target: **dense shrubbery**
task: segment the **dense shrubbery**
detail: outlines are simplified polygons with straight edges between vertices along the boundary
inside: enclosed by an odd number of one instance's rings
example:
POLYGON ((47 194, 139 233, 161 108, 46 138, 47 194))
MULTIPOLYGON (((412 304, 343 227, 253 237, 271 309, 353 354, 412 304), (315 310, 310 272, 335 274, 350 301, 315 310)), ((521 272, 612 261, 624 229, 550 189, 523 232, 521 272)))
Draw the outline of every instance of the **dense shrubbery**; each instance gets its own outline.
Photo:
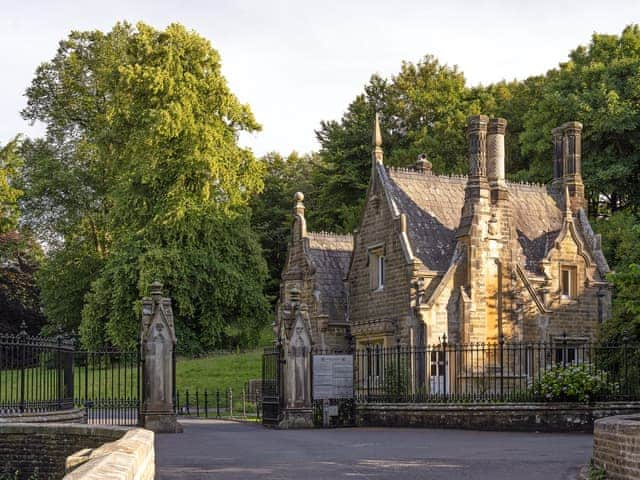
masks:
POLYGON ((592 366, 587 364, 565 366, 559 365, 546 372, 542 377, 540 381, 534 384, 533 389, 534 395, 547 402, 565 402, 569 401, 580 402, 589 402, 594 401, 603 396, 618 393, 621 387, 618 383, 609 381, 605 373, 596 369, 592 366))

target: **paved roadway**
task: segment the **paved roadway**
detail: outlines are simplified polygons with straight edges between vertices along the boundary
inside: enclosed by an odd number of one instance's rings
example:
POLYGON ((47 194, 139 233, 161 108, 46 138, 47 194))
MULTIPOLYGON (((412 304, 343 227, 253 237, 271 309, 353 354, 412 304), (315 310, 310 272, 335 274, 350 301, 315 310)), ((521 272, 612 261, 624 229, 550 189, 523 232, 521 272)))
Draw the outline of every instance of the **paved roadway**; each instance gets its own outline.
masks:
POLYGON ((183 420, 184 434, 156 434, 157 479, 285 480, 394 479, 408 480, 429 479, 553 480, 575 478, 578 468, 586 463, 591 456, 592 436, 587 434, 548 434, 464 431, 460 430, 367 428, 281 431, 266 429, 259 425, 207 420, 183 420))

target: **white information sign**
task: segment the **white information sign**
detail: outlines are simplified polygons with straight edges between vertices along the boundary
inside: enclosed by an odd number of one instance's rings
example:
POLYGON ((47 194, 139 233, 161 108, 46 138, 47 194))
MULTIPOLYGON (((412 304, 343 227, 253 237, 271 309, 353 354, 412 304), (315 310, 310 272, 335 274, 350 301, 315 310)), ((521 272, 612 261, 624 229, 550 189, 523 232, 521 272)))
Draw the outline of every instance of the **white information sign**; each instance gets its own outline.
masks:
POLYGON ((313 400, 349 398, 353 398, 353 355, 313 355, 313 400))

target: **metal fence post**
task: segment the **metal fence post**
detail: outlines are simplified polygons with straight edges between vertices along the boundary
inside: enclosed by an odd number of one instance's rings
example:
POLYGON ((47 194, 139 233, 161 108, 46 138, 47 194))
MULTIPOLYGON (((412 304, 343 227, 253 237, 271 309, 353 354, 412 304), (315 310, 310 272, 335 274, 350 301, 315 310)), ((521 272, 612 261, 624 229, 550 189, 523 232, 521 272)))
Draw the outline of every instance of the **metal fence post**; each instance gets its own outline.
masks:
POLYGON ((445 401, 447 397, 447 373, 448 368, 447 349, 447 338, 446 333, 444 333, 442 339, 443 363, 443 393, 445 401))
POLYGON ((233 391, 231 387, 229 389, 228 405, 229 409, 229 417, 232 418, 233 416, 233 391))
POLYGON ((625 331, 623 338, 623 361, 624 383, 624 389, 623 391, 625 395, 629 392, 628 378, 627 357, 627 350, 628 338, 625 331))
POLYGON ((242 395, 242 404, 243 414, 243 418, 246 418, 246 390, 243 386, 242 395))
POLYGON ((501 401, 504 401, 504 335, 501 333, 499 337, 500 353, 500 397, 501 401))
POLYGON ((20 411, 22 414, 25 410, 25 362, 26 364, 27 339, 26 324, 23 319, 21 326, 21 331, 19 335, 19 341, 21 346, 20 350, 21 354, 20 367, 20 411))
POLYGON ((57 383, 58 409, 62 410, 63 392, 63 376, 64 374, 62 360, 62 341, 63 339, 61 334, 58 334, 56 338, 57 344, 57 383))
POLYGON ((398 402, 400 401, 401 382, 400 373, 400 341, 398 337, 396 340, 396 390, 395 401, 398 402))
POLYGON ((219 389, 216 389, 216 417, 219 418, 220 418, 220 394, 219 389))

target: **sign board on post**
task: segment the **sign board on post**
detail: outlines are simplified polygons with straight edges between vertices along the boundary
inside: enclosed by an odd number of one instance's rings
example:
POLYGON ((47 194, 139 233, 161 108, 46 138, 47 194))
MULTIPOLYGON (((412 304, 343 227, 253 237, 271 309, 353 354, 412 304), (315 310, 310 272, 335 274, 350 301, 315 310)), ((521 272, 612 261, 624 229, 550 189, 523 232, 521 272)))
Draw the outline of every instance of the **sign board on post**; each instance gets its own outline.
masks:
POLYGON ((339 399, 348 399, 353 398, 353 355, 313 355, 313 400, 339 399))

